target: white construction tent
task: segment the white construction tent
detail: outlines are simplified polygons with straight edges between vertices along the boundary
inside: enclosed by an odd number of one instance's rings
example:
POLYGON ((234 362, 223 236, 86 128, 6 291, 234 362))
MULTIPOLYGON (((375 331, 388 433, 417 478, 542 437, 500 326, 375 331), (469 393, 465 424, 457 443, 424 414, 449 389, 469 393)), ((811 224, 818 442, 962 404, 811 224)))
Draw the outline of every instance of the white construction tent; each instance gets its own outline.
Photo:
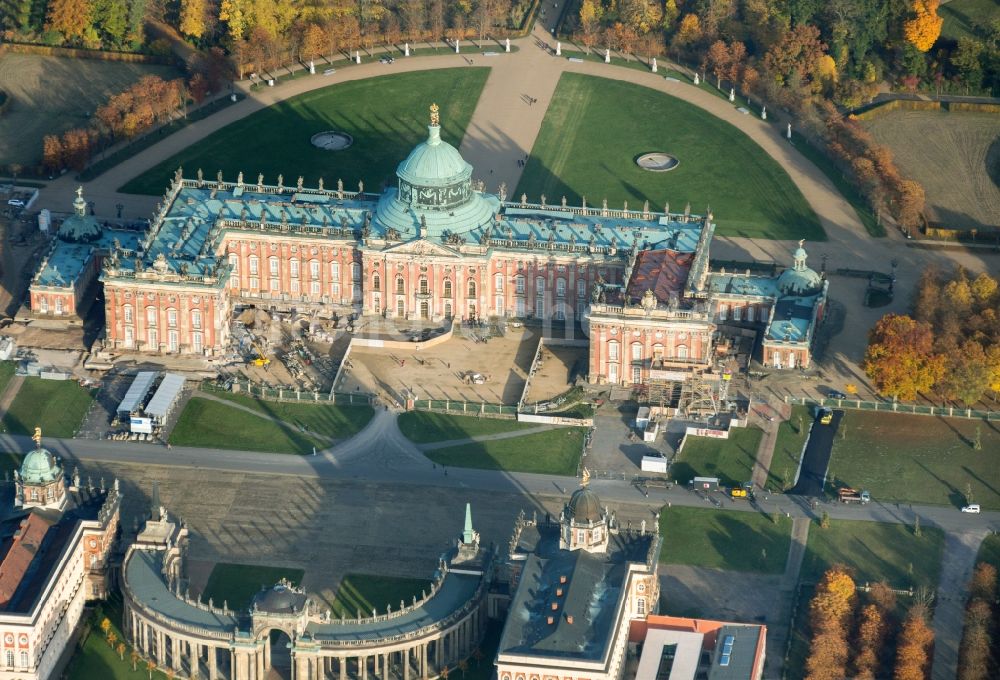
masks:
POLYGON ((144 410, 146 416, 151 418, 155 424, 162 425, 172 410, 182 392, 185 380, 184 376, 177 374, 167 373, 164 377, 152 398, 144 410))
POLYGON ((130 414, 141 408, 148 394, 159 375, 159 372, 151 371, 144 371, 138 373, 132 382, 116 411, 119 415, 127 418, 130 414))

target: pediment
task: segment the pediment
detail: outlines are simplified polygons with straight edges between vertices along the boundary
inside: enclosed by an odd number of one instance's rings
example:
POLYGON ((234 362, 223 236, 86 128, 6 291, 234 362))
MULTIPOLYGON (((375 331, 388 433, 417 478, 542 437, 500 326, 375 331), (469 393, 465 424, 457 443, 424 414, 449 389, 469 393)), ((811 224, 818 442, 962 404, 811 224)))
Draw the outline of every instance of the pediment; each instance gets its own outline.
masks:
POLYGON ((410 241, 397 244, 387 248, 383 252, 401 255, 406 255, 440 257, 457 258, 461 256, 457 251, 449 247, 431 241, 427 239, 415 239, 410 241))

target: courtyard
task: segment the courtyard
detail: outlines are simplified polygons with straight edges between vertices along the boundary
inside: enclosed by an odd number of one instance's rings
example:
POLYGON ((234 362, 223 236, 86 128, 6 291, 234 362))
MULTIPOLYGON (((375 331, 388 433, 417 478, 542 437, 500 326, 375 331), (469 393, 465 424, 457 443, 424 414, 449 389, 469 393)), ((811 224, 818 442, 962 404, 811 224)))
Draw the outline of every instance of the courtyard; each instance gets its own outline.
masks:
MULTIPOLYGON (((513 328, 509 326, 504 336, 492 336, 484 343, 480 334, 457 331, 452 338, 441 344, 423 349, 410 351, 353 346, 349 358, 349 369, 336 387, 338 391, 371 393, 401 403, 407 394, 417 399, 449 400, 457 402, 470 402, 470 409, 479 403, 516 405, 521 396, 540 336, 532 328, 513 328), (470 373, 480 373, 485 380, 481 385, 465 378, 470 373)), ((558 393, 567 390, 570 385, 563 381, 561 389, 553 387, 558 393)))
POLYGON ((565 195, 571 205, 579 205, 584 196, 592 207, 607 197, 609 208, 619 209, 627 200, 631 209, 639 210, 647 199, 657 211, 669 200, 672 212, 683 212, 688 201, 696 214, 711 206, 721 235, 776 239, 826 240, 816 216, 785 170, 751 139, 732 126, 675 97, 637 85, 567 72, 562 76, 515 194, 526 193, 532 202, 544 194, 552 204, 565 195), (633 159, 652 151, 669 153, 681 161, 675 169, 665 173, 642 171, 633 159))
POLYGON ((316 90, 285 100, 226 126, 195 145, 167 159, 125 184, 119 191, 160 196, 178 166, 193 178, 198 167, 211 179, 219 169, 231 181, 242 171, 247 182, 255 182, 257 173, 263 173, 266 182, 273 184, 281 173, 286 186, 293 185, 298 175, 303 175, 307 186, 315 186, 322 177, 327 188, 335 188, 338 179, 343 179, 345 189, 355 191, 362 180, 367 191, 378 191, 394 179, 394 170, 416 144, 426 139, 427 109, 433 101, 441 107, 442 138, 456 145, 460 142, 487 77, 488 68, 462 68, 400 74, 347 82, 316 90), (341 151, 326 151, 310 144, 311 135, 329 130, 345 132, 353 138, 353 145, 341 151))

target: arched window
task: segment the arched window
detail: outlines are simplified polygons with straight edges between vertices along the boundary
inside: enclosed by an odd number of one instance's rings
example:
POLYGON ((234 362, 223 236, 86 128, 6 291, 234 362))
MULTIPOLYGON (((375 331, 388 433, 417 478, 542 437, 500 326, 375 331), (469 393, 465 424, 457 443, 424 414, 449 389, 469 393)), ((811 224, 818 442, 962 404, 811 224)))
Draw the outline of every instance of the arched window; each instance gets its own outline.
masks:
POLYGON ((452 282, 450 279, 446 279, 443 283, 443 297, 448 298, 452 298, 452 282))
POLYGON ((125 323, 129 324, 133 323, 133 307, 130 305, 125 305, 123 308, 123 315, 125 323))
POLYGON ((561 277, 556 280, 556 293, 558 297, 564 297, 566 292, 566 280, 561 277))
POLYGON ((472 298, 476 297, 476 282, 473 280, 468 280, 468 297, 472 298))
POLYGON ((275 256, 271 256, 268 261, 269 267, 269 272, 270 276, 275 277, 279 274, 279 258, 275 256))
POLYGON ((657 343, 653 345, 653 360, 661 360, 663 357, 664 347, 661 343, 657 343))
POLYGON ((192 328, 196 329, 200 329, 202 325, 202 314, 200 310, 194 309, 196 310, 192 310, 191 317, 191 322, 192 328))
POLYGON ((495 276, 495 292, 503 292, 504 277, 502 273, 496 273, 495 276))
POLYGON ((638 342, 634 342, 631 346, 631 357, 632 361, 642 361, 642 343, 638 342))
POLYGON ((396 282, 396 294, 401 295, 405 294, 405 290, 404 279, 401 277, 397 277, 396 282))
POLYGON ((536 295, 543 295, 545 291, 545 278, 540 276, 536 278, 535 285, 535 289, 536 295))
POLYGON ((577 296, 580 298, 585 298, 586 294, 586 281, 583 279, 577 279, 577 296))
POLYGON ((258 275, 259 271, 259 256, 253 255, 248 258, 248 263, 249 271, 250 275, 254 276, 258 275))
POLYGON ((146 320, 147 326, 151 327, 155 327, 157 324, 157 316, 158 318, 157 309, 153 306, 146 306, 146 320))
POLYGON ((428 294, 428 281, 426 277, 419 277, 419 292, 422 294, 428 294))
POLYGON ((318 260, 312 259, 309 263, 310 278, 313 280, 318 280, 320 276, 320 264, 318 260))
POLYGON ((515 278, 515 290, 517 294, 523 295, 525 291, 525 277, 520 275, 515 278))
POLYGON ((176 328, 177 324, 177 310, 173 308, 169 308, 167 311, 168 326, 171 328, 176 328))
POLYGON ((380 277, 377 273, 373 275, 372 281, 373 291, 381 291, 380 282, 380 277))
POLYGON ((20 664, 21 668, 28 668, 29 664, 28 658, 28 654, 25 650, 20 653, 20 664))
POLYGON ((619 358, 619 343, 616 341, 612 341, 608 343, 608 356, 609 360, 613 361, 617 361, 619 358))
POLYGON ((12 668, 14 665, 14 651, 8 650, 5 655, 5 665, 12 668))
POLYGON ((677 350, 677 358, 684 359, 688 358, 688 349, 685 345, 681 345, 676 348, 677 350))

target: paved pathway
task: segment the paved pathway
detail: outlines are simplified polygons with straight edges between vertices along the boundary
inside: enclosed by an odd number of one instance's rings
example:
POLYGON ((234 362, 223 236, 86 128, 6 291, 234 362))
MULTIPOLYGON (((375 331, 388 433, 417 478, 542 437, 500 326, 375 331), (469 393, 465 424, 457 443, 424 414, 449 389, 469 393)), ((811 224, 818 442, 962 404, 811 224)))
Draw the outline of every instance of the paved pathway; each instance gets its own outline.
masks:
POLYGON ((968 584, 972 574, 980 545, 988 532, 979 527, 947 532, 945 536, 944 555, 936 598, 932 623, 935 639, 931 680, 952 680, 957 677, 958 653, 963 629, 964 611, 968 594, 968 584))
POLYGON ((9 381, 0 397, 0 419, 4 416, 12 404, 25 380, 24 376, 14 375, 9 381))
POLYGON ((782 578, 781 589, 786 592, 794 591, 798 583, 812 521, 809 517, 797 517, 792 521, 791 541, 784 574, 782 578))

